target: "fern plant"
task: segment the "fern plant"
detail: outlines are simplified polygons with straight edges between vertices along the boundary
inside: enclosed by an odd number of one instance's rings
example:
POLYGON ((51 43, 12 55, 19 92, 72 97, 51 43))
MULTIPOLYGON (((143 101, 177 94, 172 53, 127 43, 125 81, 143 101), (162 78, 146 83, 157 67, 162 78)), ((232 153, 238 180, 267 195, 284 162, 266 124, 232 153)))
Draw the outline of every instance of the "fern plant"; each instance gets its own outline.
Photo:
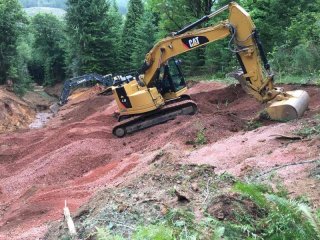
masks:
POLYGON ((262 208, 264 208, 266 213, 265 216, 258 220, 255 231, 258 235, 264 239, 281 239, 285 240, 296 239, 320 239, 320 229, 319 216, 313 213, 309 207, 305 204, 294 200, 289 200, 287 196, 283 197, 273 193, 271 189, 264 185, 261 186, 254 184, 237 183, 235 186, 235 190, 248 197, 262 208))

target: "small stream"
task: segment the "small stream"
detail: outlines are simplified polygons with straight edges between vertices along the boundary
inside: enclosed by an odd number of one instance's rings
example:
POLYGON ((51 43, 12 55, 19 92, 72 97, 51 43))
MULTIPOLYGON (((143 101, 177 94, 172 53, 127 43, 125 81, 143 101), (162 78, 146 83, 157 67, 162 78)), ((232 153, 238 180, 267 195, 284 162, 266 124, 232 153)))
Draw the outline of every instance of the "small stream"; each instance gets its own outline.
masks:
POLYGON ((51 120, 53 116, 53 113, 49 112, 38 112, 35 119, 29 126, 30 129, 36 129, 43 128, 49 120, 51 120))

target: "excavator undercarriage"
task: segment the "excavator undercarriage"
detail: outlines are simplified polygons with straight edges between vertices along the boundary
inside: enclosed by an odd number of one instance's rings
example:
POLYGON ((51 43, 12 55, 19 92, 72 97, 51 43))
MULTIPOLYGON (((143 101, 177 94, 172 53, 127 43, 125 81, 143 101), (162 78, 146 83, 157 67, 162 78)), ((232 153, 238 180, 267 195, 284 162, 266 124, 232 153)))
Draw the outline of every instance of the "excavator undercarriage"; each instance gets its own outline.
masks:
POLYGON ((194 115, 197 111, 197 106, 195 102, 191 100, 187 100, 181 99, 181 101, 173 101, 167 104, 163 107, 154 111, 147 113, 142 115, 134 116, 128 119, 122 121, 113 128, 113 134, 118 137, 122 137, 126 134, 132 133, 152 126, 167 122, 168 121, 174 119, 179 115, 194 115))

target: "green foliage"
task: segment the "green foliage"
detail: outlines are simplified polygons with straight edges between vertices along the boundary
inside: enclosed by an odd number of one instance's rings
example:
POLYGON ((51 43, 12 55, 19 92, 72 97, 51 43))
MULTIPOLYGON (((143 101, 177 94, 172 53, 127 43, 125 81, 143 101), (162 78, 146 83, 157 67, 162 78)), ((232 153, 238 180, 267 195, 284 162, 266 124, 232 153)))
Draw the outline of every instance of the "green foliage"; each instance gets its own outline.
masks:
POLYGON ((320 135, 320 125, 318 124, 315 126, 310 126, 309 124, 305 124, 303 127, 296 132, 297 134, 303 137, 309 137, 313 135, 320 135))
MULTIPOLYGON (((319 0, 315 1, 303 0, 276 1, 264 0, 242 0, 238 1, 250 14, 260 33, 262 41, 267 53, 272 53, 271 56, 274 69, 280 74, 301 75, 313 75, 316 79, 320 74, 319 46, 320 8, 319 0)), ((175 31, 209 13, 230 2, 228 0, 211 2, 199 0, 195 1, 183 0, 176 1, 166 0, 148 0, 152 10, 160 16, 158 38, 162 38, 171 32, 175 31)), ((199 49, 185 54, 181 57, 184 63, 184 69, 187 75, 194 75, 215 74, 216 76, 223 77, 235 68, 239 68, 239 65, 232 53, 227 50, 227 43, 229 39, 225 39, 208 45, 205 49, 199 49)), ((210 24, 215 24, 218 20, 227 19, 227 14, 222 17, 215 18, 210 24)))
MULTIPOLYGON (((26 0, 20 0, 20 2, 23 6, 24 8, 37 7, 43 7, 60 8, 65 9, 67 0, 26 0)), ((116 1, 119 6, 120 9, 121 7, 121 12, 124 13, 126 12, 126 7, 128 0, 118 0, 116 1)))
POLYGON ((270 188, 263 185, 261 186, 254 184, 237 183, 235 186, 236 191, 249 197, 262 208, 264 209, 265 213, 262 218, 257 221, 254 231, 256 235, 258 233, 264 239, 317 239, 320 235, 319 226, 320 228, 319 218, 314 214, 308 206, 295 200, 290 200, 285 196, 280 196, 276 193, 272 192, 270 188))
POLYGON ((113 60, 111 61, 110 68, 110 72, 114 73, 120 70, 121 69, 120 65, 121 59, 121 30, 123 27, 123 19, 120 13, 117 5, 115 0, 113 0, 108 14, 109 15, 110 27, 110 38, 113 44, 112 54, 113 60))
POLYGON ((197 135, 195 141, 196 144, 199 145, 203 145, 207 143, 207 139, 205 134, 205 130, 206 129, 202 128, 198 130, 197 135))
POLYGON ((306 42, 295 46, 294 47, 290 47, 286 45, 283 45, 279 47, 275 47, 272 56, 272 63, 276 70, 280 72, 284 72, 284 74, 289 73, 292 75, 310 75, 319 76, 320 62, 320 49, 319 45, 313 42, 306 42))
MULTIPOLYGON (((128 12, 124 22, 117 5, 122 7, 127 4, 127 0, 92 0, 19 0, 26 7, 50 7, 67 8, 65 23, 47 15, 33 17, 31 28, 17 0, 0 1, 0 31, 5 34, 0 35, 0 84, 4 84, 8 80, 12 80, 15 84, 16 91, 23 93, 28 86, 30 79, 29 75, 40 84, 53 84, 65 78, 65 70, 71 75, 80 75, 85 73, 94 72, 104 74, 140 68, 146 53, 154 46, 155 42, 191 23, 230 2, 229 0, 212 1, 204 0, 193 1, 189 0, 130 0, 128 4, 128 12)), ((259 32, 277 77, 281 82, 310 83, 320 83, 320 1, 300 0, 277 1, 265 0, 239 0, 238 2, 249 12, 259 32), (301 82, 299 76, 303 76, 301 82)), ((225 74, 240 66, 235 57, 227 48, 228 38, 179 56, 183 62, 182 68, 187 76, 212 76, 224 78, 225 74)), ((201 27, 214 25, 221 20, 228 19, 226 13, 205 23, 201 27)))
MULTIPOLYGON (((135 240, 174 240, 173 235, 173 230, 170 228, 160 224, 159 225, 139 226, 135 231, 133 235, 130 239, 135 240)), ((101 228, 95 228, 97 229, 96 236, 98 240, 121 240, 126 239, 118 235, 112 235, 108 230, 101 228)))
POLYGON ((269 227, 265 231, 265 235, 272 239, 282 238, 283 239, 301 239, 305 238, 310 239, 316 239, 320 237, 319 224, 319 219, 312 213, 311 209, 304 204, 296 201, 283 198, 270 194, 272 195, 266 195, 266 198, 269 202, 270 211, 266 220, 269 222, 269 227))
POLYGON ((206 129, 201 123, 197 123, 195 126, 196 132, 194 139, 187 141, 186 144, 195 145, 203 145, 207 143, 207 139, 205 131, 206 131, 206 129))
POLYGON ((33 55, 33 61, 30 67, 31 73, 35 81, 39 84, 52 85, 63 80, 65 76, 64 69, 65 69, 64 62, 64 58, 63 41, 65 41, 65 36, 63 31, 64 27, 63 23, 54 16, 50 14, 39 14, 32 18, 32 27, 34 32, 33 55))
MULTIPOLYGON (((272 57, 272 62, 275 69, 279 72, 290 73, 290 75, 319 75, 320 63, 320 50, 318 42, 320 41, 320 8, 319 1, 305 1, 301 0, 299 1, 294 1, 293 6, 289 11, 290 16, 286 21, 287 23, 283 26, 286 31, 283 31, 279 34, 282 35, 283 41, 280 41, 273 44, 272 57)), ((273 25, 276 26, 281 26, 278 22, 273 25)))
MULTIPOLYGON (((27 20, 18 1, 16 0, 9 0, 7 1, 0 1, 0 47, 1 51, 0 58, 0 84, 4 84, 8 78, 18 76, 9 76, 9 72, 10 68, 13 68, 12 64, 14 63, 18 53, 17 50, 19 37, 24 33, 24 28, 27 20)), ((17 72, 12 70, 11 70, 11 72, 17 72)))
POLYGON ((74 75, 81 75, 85 73, 95 72, 103 74, 104 73, 108 73, 112 70, 113 58, 115 54, 114 49, 114 42, 111 37, 112 33, 111 29, 112 25, 108 14, 110 6, 110 3, 104 0, 95 0, 91 1, 87 0, 69 0, 67 3, 67 12, 66 17, 68 38, 67 39, 68 44, 67 47, 68 51, 67 60, 67 64, 70 72, 74 75))
POLYGON ((125 239, 120 236, 109 234, 111 233, 107 230, 103 228, 98 228, 97 226, 96 231, 97 229, 96 235, 97 239, 100 240, 122 240, 125 239))
POLYGON ((252 17, 257 28, 260 32, 261 38, 263 42, 267 52, 271 52, 274 46, 284 44, 286 41, 286 33, 285 29, 290 26, 291 18, 295 16, 300 10, 304 3, 304 1, 289 0, 285 1, 256 0, 246 0, 240 2, 250 13, 251 17, 252 17))
MULTIPOLYGON (((121 48, 121 66, 122 70, 129 70, 134 69, 135 65, 133 58, 132 53, 136 47, 137 41, 142 41, 145 39, 138 39, 137 33, 138 27, 139 22, 143 15, 144 11, 144 6, 142 0, 129 0, 128 7, 128 11, 122 32, 121 43, 122 41, 121 48)), ((143 38, 148 38, 149 36, 144 35, 143 38)))
POLYGON ((250 131, 258 128, 262 126, 262 123, 260 121, 256 120, 251 120, 247 122, 245 128, 247 131, 250 131))
POLYGON ((152 225, 140 227, 137 229, 132 238, 135 240, 174 240, 173 234, 173 230, 170 228, 160 224, 161 225, 152 225))
POLYGON ((154 19, 152 13, 149 11, 145 11, 143 16, 138 23, 135 38, 136 38, 131 57, 132 59, 132 68, 137 69, 141 67, 144 61, 145 57, 145 56, 151 49, 154 45, 155 41, 155 38, 156 28, 154 24, 154 19))
MULTIPOLYGON (((183 27, 195 21, 200 18, 206 14, 210 13, 211 9, 213 5, 212 1, 202 0, 193 1, 189 0, 167 1, 169 0, 149 0, 148 3, 153 12, 155 12, 159 17, 159 30, 156 37, 160 39, 168 35, 169 33, 178 31, 183 27)), ((186 75, 200 75, 206 72, 205 64, 206 60, 206 52, 205 48, 200 48, 193 51, 191 51, 179 56, 182 59, 183 63, 182 67, 186 75)))
POLYGON ((24 35, 19 37, 17 44, 18 44, 16 50, 17 50, 17 54, 9 69, 9 74, 10 78, 15 79, 14 84, 14 92, 21 96, 26 92, 26 90, 30 89, 30 83, 32 82, 28 69, 28 64, 32 59, 32 51, 31 47, 32 43, 32 35, 30 34, 26 34, 24 35))
POLYGON ((209 45, 206 48, 205 57, 206 55, 205 70, 206 72, 210 74, 216 74, 214 75, 220 78, 225 78, 226 73, 233 71, 234 66, 236 66, 239 64, 236 62, 236 58, 233 55, 227 48, 229 39, 225 39, 209 45))
POLYGON ((265 193, 268 192, 269 189, 265 186, 256 184, 247 184, 239 182, 237 182, 234 187, 234 191, 235 190, 253 199, 254 203, 255 201, 259 206, 264 207, 265 207, 267 202, 264 196, 265 193))

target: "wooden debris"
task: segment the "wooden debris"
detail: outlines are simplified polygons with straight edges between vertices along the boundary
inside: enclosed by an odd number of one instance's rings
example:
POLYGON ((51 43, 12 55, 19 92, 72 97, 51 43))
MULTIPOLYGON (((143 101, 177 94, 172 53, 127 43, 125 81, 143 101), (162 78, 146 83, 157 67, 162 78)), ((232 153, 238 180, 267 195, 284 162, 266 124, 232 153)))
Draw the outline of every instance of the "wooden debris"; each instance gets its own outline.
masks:
POLYGON ((300 136, 294 135, 286 135, 277 134, 273 135, 270 135, 276 138, 274 139, 283 140, 300 140, 304 139, 300 136))
POLYGON ((76 229, 73 221, 71 216, 69 208, 67 206, 67 201, 65 200, 64 214, 66 222, 67 222, 68 228, 71 236, 76 236, 77 232, 76 234, 76 229))

